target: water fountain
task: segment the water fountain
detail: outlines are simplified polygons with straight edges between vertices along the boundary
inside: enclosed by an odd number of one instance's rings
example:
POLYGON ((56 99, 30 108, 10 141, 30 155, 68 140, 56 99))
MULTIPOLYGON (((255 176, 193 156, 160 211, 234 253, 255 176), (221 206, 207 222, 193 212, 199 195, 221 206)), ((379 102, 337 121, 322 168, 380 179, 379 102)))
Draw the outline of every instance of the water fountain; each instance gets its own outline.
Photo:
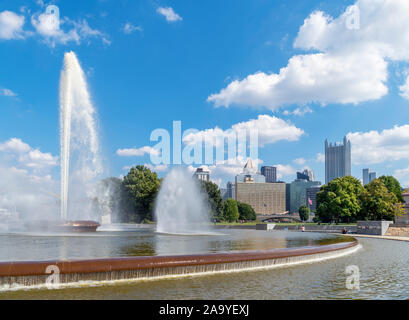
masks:
POLYGON ((201 191, 197 181, 185 170, 181 168, 174 168, 165 178, 160 189, 157 200, 155 210, 155 214, 157 222, 157 227, 156 231, 161 233, 176 234, 208 234, 211 232, 210 223, 209 208, 204 200, 204 196, 201 191))
POLYGON ((60 81, 60 137, 61 179, 60 212, 61 221, 39 221, 27 223, 29 229, 60 231, 96 231, 100 223, 90 220, 95 216, 92 200, 95 196, 95 180, 103 172, 99 156, 99 145, 95 117, 95 109, 91 101, 84 73, 74 52, 66 52, 64 58, 64 64, 60 81), (68 221, 72 219, 90 219, 86 221, 82 220, 68 221), (73 162, 75 167, 69 165, 73 162), (75 186, 73 189, 68 186, 75 186))

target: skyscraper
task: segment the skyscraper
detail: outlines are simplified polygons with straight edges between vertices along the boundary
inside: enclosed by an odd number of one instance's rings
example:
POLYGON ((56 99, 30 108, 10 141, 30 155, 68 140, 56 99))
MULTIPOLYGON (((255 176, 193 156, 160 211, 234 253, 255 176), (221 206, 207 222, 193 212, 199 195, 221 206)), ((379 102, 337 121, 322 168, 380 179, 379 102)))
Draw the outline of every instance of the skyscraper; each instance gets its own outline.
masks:
POLYGON ((327 184, 335 178, 347 176, 351 175, 351 144, 349 140, 344 136, 343 144, 337 143, 328 143, 328 140, 325 141, 325 180, 327 184))
POLYGON ((272 166, 264 166, 262 167, 261 168, 261 174, 264 176, 267 183, 273 183, 277 182, 277 168, 272 166))
POLYGON ((377 178, 377 176, 376 172, 372 172, 371 169, 366 168, 364 169, 363 170, 363 181, 362 181, 364 186, 371 182, 377 178))
POLYGON ((369 182, 369 173, 370 169, 366 168, 364 169, 363 170, 363 184, 364 186, 368 184, 369 182))
POLYGON ((315 180, 314 173, 313 171, 309 169, 306 169, 302 172, 297 172, 297 179, 301 180, 313 181, 315 180))

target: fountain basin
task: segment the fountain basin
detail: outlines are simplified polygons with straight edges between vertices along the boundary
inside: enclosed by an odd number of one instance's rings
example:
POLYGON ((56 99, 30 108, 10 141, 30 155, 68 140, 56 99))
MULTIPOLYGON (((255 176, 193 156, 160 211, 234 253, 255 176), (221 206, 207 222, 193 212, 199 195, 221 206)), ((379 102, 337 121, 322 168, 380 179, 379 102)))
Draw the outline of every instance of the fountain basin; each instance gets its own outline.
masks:
POLYGON ((171 256, 157 256, 120 258, 58 261, 6 262, 0 263, 0 286, 12 286, 17 284, 24 287, 45 285, 51 274, 46 272, 50 266, 54 266, 54 271, 58 270, 59 285, 66 285, 83 281, 100 282, 122 280, 173 277, 220 272, 231 272, 264 268, 270 268, 302 263, 308 263, 337 257, 351 253, 359 248, 358 242, 352 237, 350 241, 326 245, 274 249, 270 250, 244 251, 221 253, 171 256))
POLYGON ((94 221, 44 221, 38 220, 40 221, 32 221, 25 223, 24 227, 25 227, 27 231, 34 232, 95 232, 100 225, 98 222, 94 221))

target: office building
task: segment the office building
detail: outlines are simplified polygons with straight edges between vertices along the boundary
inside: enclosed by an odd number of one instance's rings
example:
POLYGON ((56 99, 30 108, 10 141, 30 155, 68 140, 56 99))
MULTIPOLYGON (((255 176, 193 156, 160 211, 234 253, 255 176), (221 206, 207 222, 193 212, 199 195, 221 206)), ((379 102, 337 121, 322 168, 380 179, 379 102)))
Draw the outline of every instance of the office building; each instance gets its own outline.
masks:
POLYGON ((210 181, 210 172, 205 170, 202 168, 197 168, 196 173, 195 171, 194 175, 198 180, 207 181, 207 182, 210 181))
POLYGON ((249 159, 244 167, 243 172, 236 176, 235 182, 238 183, 250 182, 259 183, 265 183, 266 179, 264 175, 257 171, 257 166, 253 160, 249 159))
POLYGON ((328 140, 325 141, 325 179, 326 185, 335 178, 347 176, 351 175, 351 143, 345 136, 342 143, 328 143, 328 140))
POLYGON ((314 181, 315 181, 314 173, 313 171, 309 169, 306 169, 302 172, 297 172, 297 179, 301 180, 314 181))
POLYGON ((235 200, 236 195, 235 194, 235 183, 229 182, 227 184, 227 198, 230 198, 235 200))
POLYGON ((317 181, 310 181, 303 179, 298 179, 294 181, 293 181, 290 186, 290 214, 298 212, 300 207, 304 205, 308 206, 307 195, 307 189, 313 187, 317 187, 321 185, 321 182, 317 181))
POLYGON ((262 167, 261 168, 261 173, 265 178, 266 183, 273 183, 277 182, 277 167, 269 166, 264 166, 262 167))
POLYGON ((307 202, 307 206, 310 210, 312 212, 316 212, 317 207, 317 203, 316 198, 317 198, 317 194, 321 189, 321 187, 319 186, 315 186, 307 188, 306 193, 307 202))
POLYGON ((375 172, 370 172, 369 175, 369 183, 376 179, 377 177, 377 173, 375 172))
POLYGON ((371 182, 377 178, 377 176, 376 172, 372 172, 371 169, 367 168, 363 169, 363 177, 362 181, 364 186, 371 182))
POLYGON ((256 183, 248 181, 246 182, 238 182, 236 185, 236 200, 247 204, 251 205, 257 214, 265 215, 283 213, 286 211, 286 183, 256 183))

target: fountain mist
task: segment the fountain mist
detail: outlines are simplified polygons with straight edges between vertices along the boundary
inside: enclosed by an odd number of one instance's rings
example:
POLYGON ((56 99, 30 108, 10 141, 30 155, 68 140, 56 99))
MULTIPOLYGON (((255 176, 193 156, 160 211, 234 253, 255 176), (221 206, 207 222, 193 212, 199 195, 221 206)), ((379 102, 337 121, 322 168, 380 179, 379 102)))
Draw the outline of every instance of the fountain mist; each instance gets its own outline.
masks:
POLYGON ((155 210, 155 214, 157 221, 157 232, 179 234, 208 234, 211 232, 209 210, 208 206, 204 200, 204 196, 201 192, 197 181, 193 179, 191 175, 186 170, 179 168, 175 168, 167 175, 163 182, 157 198, 157 202, 155 210))
MULTIPOLYGON (((86 199, 92 198, 92 189, 91 185, 97 176, 102 173, 102 168, 98 154, 99 152, 99 142, 96 128, 95 113, 95 109, 91 101, 84 73, 74 52, 67 52, 64 57, 64 66, 61 73, 60 84, 60 133, 61 155, 61 219, 66 220, 73 215, 69 212, 73 211, 68 207, 69 202, 75 209, 76 204, 82 203, 86 199), (74 172, 70 175, 70 161, 75 163, 74 172), (69 190, 70 184, 76 184, 77 187, 69 190)), ((79 210, 86 211, 86 205, 85 208, 76 208, 77 215, 79 210)), ((92 210, 92 203, 87 207, 92 210)), ((85 212, 81 212, 82 217, 85 212)))

